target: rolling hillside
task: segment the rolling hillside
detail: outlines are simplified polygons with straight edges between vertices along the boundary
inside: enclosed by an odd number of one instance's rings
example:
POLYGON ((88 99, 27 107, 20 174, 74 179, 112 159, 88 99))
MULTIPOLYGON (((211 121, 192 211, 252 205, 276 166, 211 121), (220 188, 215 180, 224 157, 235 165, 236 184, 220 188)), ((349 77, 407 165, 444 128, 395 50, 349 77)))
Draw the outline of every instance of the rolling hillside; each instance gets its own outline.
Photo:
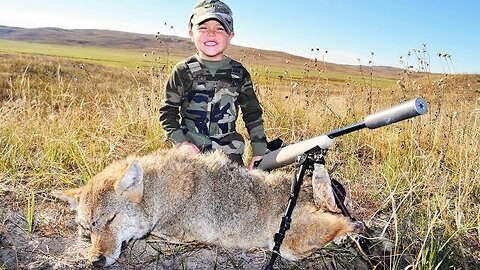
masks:
MULTIPOLYGON (((0 26, 0 39, 52 44, 83 46, 89 46, 111 48, 128 49, 146 52, 162 50, 166 50, 173 55, 185 57, 195 52, 194 44, 188 39, 175 36, 156 35, 149 35, 117 31, 90 29, 77 29, 71 30, 59 28, 33 28, 35 29, 4 26, 0 26)), ((304 64, 310 61, 309 59, 282 52, 256 49, 234 45, 230 46, 227 53, 234 58, 241 60, 245 58, 250 58, 260 65, 276 66, 280 66, 288 68, 302 68, 304 64)), ((397 68, 380 66, 376 66, 372 68, 373 72, 373 76, 381 78, 398 79, 403 70, 397 68)), ((343 65, 327 63, 329 72, 334 72, 350 74, 359 74, 362 70, 357 66, 343 65)), ((323 62, 318 64, 324 66, 323 62)))

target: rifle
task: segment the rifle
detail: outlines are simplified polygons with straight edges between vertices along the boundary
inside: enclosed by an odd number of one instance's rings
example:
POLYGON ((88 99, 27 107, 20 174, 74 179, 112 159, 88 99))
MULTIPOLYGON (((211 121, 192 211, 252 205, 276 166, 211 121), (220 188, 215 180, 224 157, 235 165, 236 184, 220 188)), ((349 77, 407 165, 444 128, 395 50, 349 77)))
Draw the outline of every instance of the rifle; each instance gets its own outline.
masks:
MULTIPOLYGON (((256 164, 257 169, 270 170, 291 164, 297 160, 299 167, 293 179, 289 198, 286 211, 281 222, 279 232, 275 234, 274 239, 275 243, 269 263, 265 269, 272 270, 275 261, 280 252, 280 248, 286 232, 289 229, 291 221, 291 215, 295 207, 300 189, 306 171, 312 169, 314 164, 325 164, 324 158, 328 150, 333 144, 334 138, 365 128, 374 129, 401 121, 424 114, 428 111, 428 104, 423 98, 419 97, 367 116, 362 121, 331 131, 326 134, 288 145, 270 152, 264 155, 263 159, 256 164)), ((345 195, 345 190, 339 182, 332 179, 331 183, 335 201, 342 214, 352 219, 344 204, 345 195)), ((370 243, 366 238, 360 236, 359 244, 362 251, 368 256, 370 243)))

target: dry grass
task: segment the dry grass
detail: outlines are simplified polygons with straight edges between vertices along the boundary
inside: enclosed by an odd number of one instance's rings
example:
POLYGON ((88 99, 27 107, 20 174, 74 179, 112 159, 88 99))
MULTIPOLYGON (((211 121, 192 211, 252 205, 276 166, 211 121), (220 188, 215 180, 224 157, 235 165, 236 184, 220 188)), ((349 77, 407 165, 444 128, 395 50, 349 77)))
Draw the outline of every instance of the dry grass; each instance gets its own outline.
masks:
MULTIPOLYGON (((344 84, 336 84, 327 80, 278 80, 256 86, 265 111, 268 138, 280 137, 287 142, 299 141, 360 120, 369 113, 418 96, 424 96, 430 103, 430 112, 424 116, 376 130, 366 130, 339 138, 329 155, 328 163, 337 167, 335 174, 349 189, 354 215, 366 221, 391 241, 386 260, 389 269, 411 268, 416 269, 466 269, 480 266, 480 178, 479 174, 480 154, 480 76, 470 75, 427 76, 413 79, 407 72, 396 86, 387 88, 373 85, 368 81, 349 80, 344 84)), ((18 200, 28 203, 36 196, 42 197, 53 188, 81 186, 113 160, 133 154, 144 154, 158 148, 168 147, 158 121, 158 110, 163 93, 165 74, 157 68, 141 71, 106 67, 52 58, 1 55, 0 63, 0 182, 16 190, 18 200)))

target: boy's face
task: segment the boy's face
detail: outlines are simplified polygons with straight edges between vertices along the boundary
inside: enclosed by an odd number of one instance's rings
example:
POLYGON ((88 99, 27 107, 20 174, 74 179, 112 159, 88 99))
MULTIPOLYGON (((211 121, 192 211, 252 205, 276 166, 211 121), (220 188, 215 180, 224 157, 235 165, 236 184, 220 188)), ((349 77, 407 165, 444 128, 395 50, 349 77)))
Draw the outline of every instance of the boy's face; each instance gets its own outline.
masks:
POLYGON ((189 33, 202 59, 214 61, 222 60, 224 57, 224 52, 234 35, 233 31, 232 33, 227 33, 225 29, 221 23, 214 19, 212 19, 204 22, 199 25, 193 25, 189 33))

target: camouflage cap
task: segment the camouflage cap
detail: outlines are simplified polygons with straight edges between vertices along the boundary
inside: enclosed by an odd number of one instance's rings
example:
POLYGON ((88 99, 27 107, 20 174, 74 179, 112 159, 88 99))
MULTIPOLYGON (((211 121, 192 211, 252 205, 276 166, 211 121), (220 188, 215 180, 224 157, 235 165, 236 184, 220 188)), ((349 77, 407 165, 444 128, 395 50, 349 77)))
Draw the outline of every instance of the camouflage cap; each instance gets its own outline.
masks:
POLYGON ((207 20, 211 19, 215 19, 219 21, 225 28, 225 30, 229 33, 233 32, 233 23, 232 12, 230 8, 224 3, 218 0, 201 0, 194 6, 190 20, 189 26, 197 25, 207 20))

